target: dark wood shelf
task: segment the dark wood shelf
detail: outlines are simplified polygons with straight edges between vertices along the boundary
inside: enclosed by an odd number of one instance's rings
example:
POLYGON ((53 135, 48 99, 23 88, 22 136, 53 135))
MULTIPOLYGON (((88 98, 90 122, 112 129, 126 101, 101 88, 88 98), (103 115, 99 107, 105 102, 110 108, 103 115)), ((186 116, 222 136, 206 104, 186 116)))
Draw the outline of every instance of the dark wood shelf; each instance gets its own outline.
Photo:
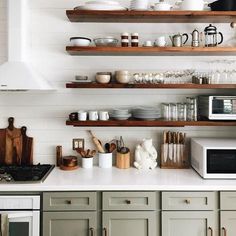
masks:
POLYGON ((66 125, 70 126, 79 127, 175 127, 196 126, 236 126, 236 121, 165 121, 161 120, 149 121, 139 120, 129 119, 131 120, 119 121, 115 120, 103 121, 68 121, 67 120, 66 125))
POLYGON ((92 83, 68 83, 66 84, 66 88, 79 89, 236 89, 236 84, 185 84, 123 84, 113 83, 105 84, 101 84, 94 82, 92 83))
POLYGON ((92 46, 84 47, 66 46, 66 50, 70 55, 75 56, 156 56, 166 56, 171 55, 180 56, 184 55, 185 56, 192 56, 196 55, 207 56, 214 56, 219 55, 217 56, 230 55, 236 55, 236 47, 187 47, 189 46, 183 47, 117 47, 98 47, 92 46))
POLYGON ((71 22, 101 22, 112 23, 117 22, 117 23, 121 22, 132 23, 170 23, 193 23, 191 22, 200 23, 229 23, 236 20, 236 11, 104 11, 82 10, 67 10, 66 13, 68 17, 71 22))

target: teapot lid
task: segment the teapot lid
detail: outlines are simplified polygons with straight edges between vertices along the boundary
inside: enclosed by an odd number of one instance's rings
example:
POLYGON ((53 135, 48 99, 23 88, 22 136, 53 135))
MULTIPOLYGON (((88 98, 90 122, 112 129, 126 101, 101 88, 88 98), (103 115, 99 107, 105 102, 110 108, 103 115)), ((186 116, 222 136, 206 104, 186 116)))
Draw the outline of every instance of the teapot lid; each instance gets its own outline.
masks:
POLYGON ((217 28, 211 24, 205 28, 204 31, 207 32, 216 32, 217 30, 217 28))

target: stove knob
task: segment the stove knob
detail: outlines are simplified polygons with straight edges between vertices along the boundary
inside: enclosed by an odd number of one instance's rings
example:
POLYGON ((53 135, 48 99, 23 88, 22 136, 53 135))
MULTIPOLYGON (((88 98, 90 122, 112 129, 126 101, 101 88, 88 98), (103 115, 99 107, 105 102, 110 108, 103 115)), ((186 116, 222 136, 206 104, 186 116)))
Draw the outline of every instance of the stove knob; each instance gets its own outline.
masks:
POLYGON ((12 180, 12 177, 10 176, 6 176, 5 179, 8 183, 9 182, 12 180))

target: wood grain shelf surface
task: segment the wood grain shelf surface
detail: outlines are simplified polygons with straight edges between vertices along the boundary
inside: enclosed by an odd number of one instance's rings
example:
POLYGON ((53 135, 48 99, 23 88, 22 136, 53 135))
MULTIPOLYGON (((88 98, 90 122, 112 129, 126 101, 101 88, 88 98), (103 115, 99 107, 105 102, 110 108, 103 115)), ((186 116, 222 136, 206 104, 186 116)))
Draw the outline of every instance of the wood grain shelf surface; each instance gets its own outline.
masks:
POLYGON ((67 10, 66 12, 67 16, 71 22, 107 22, 105 23, 113 22, 140 23, 142 22, 145 23, 190 23, 194 22, 199 23, 229 23, 236 20, 236 11, 105 11, 83 10, 67 10))
POLYGON ((236 121, 165 121, 161 120, 149 121, 139 120, 129 119, 131 120, 119 121, 115 120, 101 121, 66 121, 66 125, 70 126, 79 127, 176 127, 195 126, 225 126, 236 126, 236 121))
POLYGON ((236 84, 185 84, 121 84, 115 83, 101 84, 97 83, 93 82, 95 83, 68 83, 66 84, 66 88, 79 89, 236 89, 236 84))
POLYGON ((70 55, 75 56, 156 56, 166 56, 170 55, 181 56, 181 55, 190 56, 198 55, 205 56, 214 56, 219 55, 217 56, 230 55, 236 55, 236 47, 192 47, 188 46, 182 47, 119 47, 121 46, 113 47, 100 47, 90 46, 86 47, 70 46, 66 46, 66 50, 70 55))

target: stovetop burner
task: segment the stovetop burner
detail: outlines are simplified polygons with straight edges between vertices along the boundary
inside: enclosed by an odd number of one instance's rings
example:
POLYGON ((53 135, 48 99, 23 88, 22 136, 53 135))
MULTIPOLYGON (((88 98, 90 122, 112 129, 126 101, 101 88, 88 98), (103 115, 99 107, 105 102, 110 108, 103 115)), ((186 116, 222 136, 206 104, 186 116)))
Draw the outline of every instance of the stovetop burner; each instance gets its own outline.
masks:
POLYGON ((25 181, 30 182, 43 182, 55 166, 53 165, 45 165, 37 164, 39 165, 21 166, 1 166, 0 169, 0 181, 4 180, 8 182, 13 181, 25 181))

